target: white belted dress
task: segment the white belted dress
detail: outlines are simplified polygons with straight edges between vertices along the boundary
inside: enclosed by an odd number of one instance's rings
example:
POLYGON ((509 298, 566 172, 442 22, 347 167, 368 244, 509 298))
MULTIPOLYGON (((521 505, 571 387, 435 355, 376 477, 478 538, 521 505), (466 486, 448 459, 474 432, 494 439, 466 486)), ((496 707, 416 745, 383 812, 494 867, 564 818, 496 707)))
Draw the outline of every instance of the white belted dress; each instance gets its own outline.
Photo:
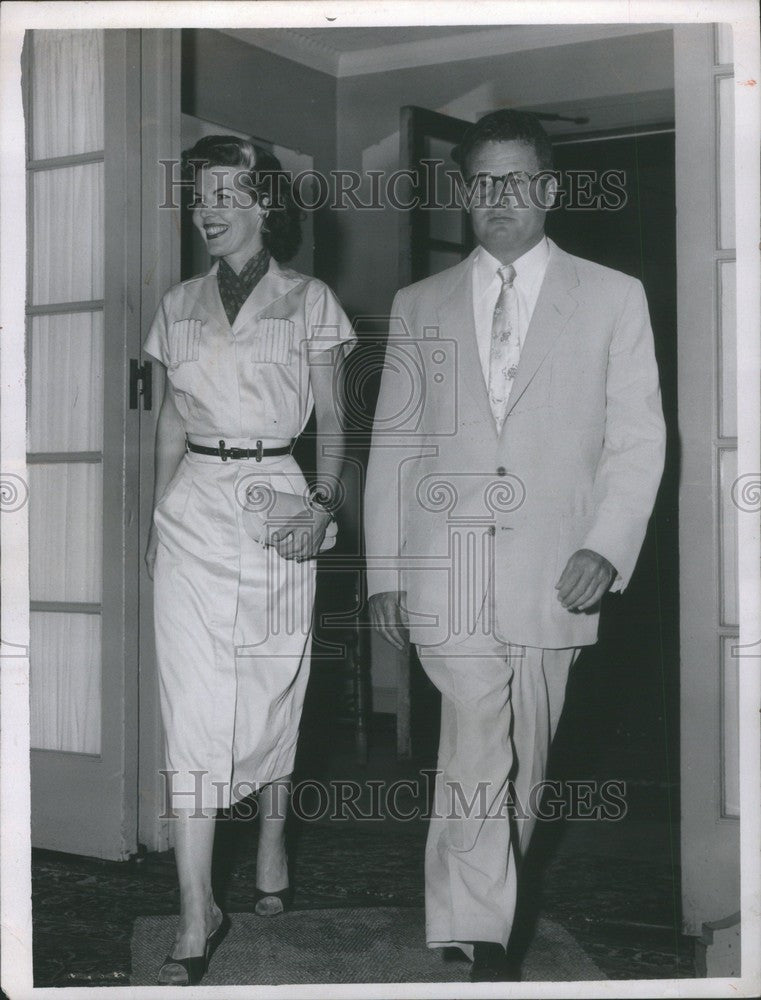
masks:
MULTIPOLYGON (((257 495, 259 485, 297 494, 307 489, 303 474, 291 454, 239 460, 186 452, 154 513, 158 544, 154 578, 154 615, 161 707, 166 743, 166 786, 170 808, 227 807, 266 783, 291 773, 308 674, 315 573, 314 561, 285 560, 270 546, 264 547, 245 532, 242 517, 249 487, 257 495)), ((279 267, 274 259, 230 326, 217 289, 216 264, 206 275, 179 283, 164 295, 143 349, 164 364, 188 438, 198 445, 249 448, 282 446, 301 433, 313 408, 308 359, 354 337, 352 327, 331 290, 319 280, 279 267)))

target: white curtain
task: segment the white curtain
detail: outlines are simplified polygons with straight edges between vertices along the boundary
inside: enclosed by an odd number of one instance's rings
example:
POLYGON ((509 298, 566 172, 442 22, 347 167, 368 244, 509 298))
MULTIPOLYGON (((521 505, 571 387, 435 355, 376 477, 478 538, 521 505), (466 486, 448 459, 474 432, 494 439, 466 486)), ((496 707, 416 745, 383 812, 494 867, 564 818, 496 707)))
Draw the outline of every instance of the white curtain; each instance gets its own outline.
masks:
POLYGON ((103 398, 103 314, 99 311, 36 316, 31 319, 29 346, 29 448, 30 452, 100 451, 102 447, 103 398))
POLYGON ((98 753, 100 748, 101 619, 98 615, 31 612, 30 628, 35 682, 31 687, 31 745, 42 748, 87 753, 98 753))
MULTIPOLYGON (((102 592, 102 464, 76 460, 75 452, 101 452, 103 444, 103 314, 98 310, 34 315, 29 322, 29 451, 44 459, 30 465, 30 585, 32 602, 61 602, 61 609, 32 611, 31 636, 32 746, 96 754, 100 750, 101 646, 101 615, 78 612, 77 603, 100 604, 102 592), (45 462, 44 453, 55 453, 59 461, 45 462)), ((77 164, 55 163, 55 158, 103 150, 103 31, 39 31, 32 34, 30 88, 32 159, 53 161, 29 173, 32 204, 30 304, 36 307, 102 300, 104 292, 103 162, 77 164)))
POLYGON ((34 224, 32 238, 33 254, 32 305, 95 300, 103 298, 104 227, 103 222, 103 162, 34 172, 32 194, 34 210, 34 224))
POLYGON ((102 588, 102 465, 93 463, 49 463, 29 466, 31 540, 30 549, 30 589, 32 601, 46 601, 100 603, 102 588))
POLYGON ((79 30, 42 30, 34 32, 31 81, 32 143, 32 159, 42 159, 97 151, 103 149, 103 32, 79 30))

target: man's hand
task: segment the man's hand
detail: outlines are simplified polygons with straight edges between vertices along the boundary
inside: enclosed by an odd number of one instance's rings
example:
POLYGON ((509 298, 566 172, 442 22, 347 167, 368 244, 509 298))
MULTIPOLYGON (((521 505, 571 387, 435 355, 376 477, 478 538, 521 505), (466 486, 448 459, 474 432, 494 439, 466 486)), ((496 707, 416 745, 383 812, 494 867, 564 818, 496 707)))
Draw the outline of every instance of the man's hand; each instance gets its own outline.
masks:
POLYGON ((610 587, 617 574, 615 567, 604 557, 589 549, 580 549, 572 555, 555 586, 558 599, 565 608, 571 611, 585 611, 597 604, 610 587))
POLYGON ((404 606, 406 599, 406 591, 392 591, 376 593, 369 598, 369 615, 371 624, 388 642, 401 651, 406 649, 409 641, 408 632, 408 616, 404 606))

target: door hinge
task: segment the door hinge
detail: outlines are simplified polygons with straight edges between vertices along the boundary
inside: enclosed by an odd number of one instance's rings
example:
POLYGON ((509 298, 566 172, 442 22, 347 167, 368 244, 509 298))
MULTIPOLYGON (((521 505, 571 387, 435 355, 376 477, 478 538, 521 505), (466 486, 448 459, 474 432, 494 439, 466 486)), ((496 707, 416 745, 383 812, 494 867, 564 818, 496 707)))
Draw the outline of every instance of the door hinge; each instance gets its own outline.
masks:
POLYGON ((130 362, 129 403, 129 408, 133 410, 138 408, 138 395, 142 396, 143 409, 149 412, 152 408, 152 363, 147 361, 140 365, 137 359, 132 358, 130 362))

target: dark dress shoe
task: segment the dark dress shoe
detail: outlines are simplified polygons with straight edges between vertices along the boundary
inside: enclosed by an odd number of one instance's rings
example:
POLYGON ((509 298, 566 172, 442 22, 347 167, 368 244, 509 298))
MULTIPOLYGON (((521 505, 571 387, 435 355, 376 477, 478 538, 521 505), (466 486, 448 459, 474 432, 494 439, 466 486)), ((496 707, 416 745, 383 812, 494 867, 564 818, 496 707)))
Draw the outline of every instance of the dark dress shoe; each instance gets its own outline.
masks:
POLYGON ((282 890, 276 891, 265 891, 255 887, 253 900, 255 914, 262 917, 271 917, 284 913, 292 906, 294 891, 291 885, 282 890))
POLYGON ((499 944, 492 942, 474 942, 474 957, 470 972, 470 982, 515 982, 520 981, 519 969, 513 961, 508 959, 504 948, 499 944))
POLYGON ((184 958, 174 958, 168 954, 159 972, 157 981, 159 985, 195 986, 200 984, 206 973, 209 962, 215 950, 230 929, 230 919, 225 913, 219 926, 209 934, 206 940, 203 954, 184 958))

